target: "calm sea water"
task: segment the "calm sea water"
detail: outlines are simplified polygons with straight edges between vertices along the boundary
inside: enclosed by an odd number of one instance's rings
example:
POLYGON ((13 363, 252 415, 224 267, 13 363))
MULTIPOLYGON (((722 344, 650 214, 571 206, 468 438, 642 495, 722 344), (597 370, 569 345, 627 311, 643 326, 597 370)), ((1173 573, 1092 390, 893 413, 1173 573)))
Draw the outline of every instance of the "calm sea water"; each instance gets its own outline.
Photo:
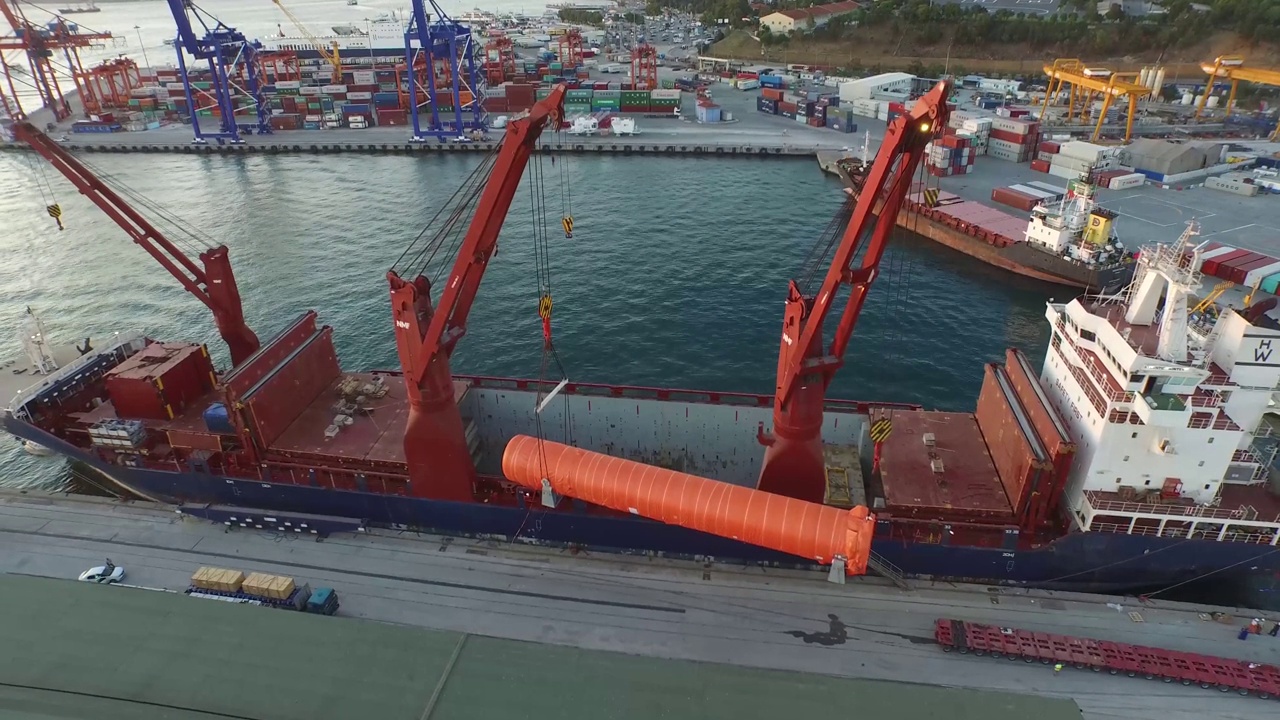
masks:
MULTIPOLYGON (((822 175, 812 161, 591 157, 568 161, 576 228, 572 240, 550 227, 556 342, 571 379, 586 381, 767 393, 772 391, 785 285, 843 201, 838 182, 822 175)), ((333 327, 342 362, 349 369, 391 368, 397 364, 385 272, 479 161, 479 157, 216 157, 88 155, 95 167, 215 241, 230 246, 250 325, 265 339, 308 308, 333 327)), ((40 311, 56 341, 72 341, 136 327, 157 338, 206 342, 223 366, 227 358, 207 311, 108 218, 51 170, 10 154, 0 158, 0 213, 7 231, 0 236, 0 357, 18 356, 17 321, 27 305, 40 311), (67 230, 59 232, 43 211, 49 196, 62 203, 67 230)), ((831 394, 836 397, 906 401, 946 410, 972 410, 984 366, 1015 344, 1041 362, 1047 336, 1042 307, 1056 289, 1006 275, 926 241, 896 240, 887 257, 831 394)), ((537 377, 542 356, 528 187, 521 187, 453 365, 461 373, 537 377)), ((51 489, 67 488, 68 472, 62 460, 29 457, 8 437, 0 441, 0 486, 51 489)), ((560 209, 556 168, 546 163, 547 209, 554 226, 560 209)))

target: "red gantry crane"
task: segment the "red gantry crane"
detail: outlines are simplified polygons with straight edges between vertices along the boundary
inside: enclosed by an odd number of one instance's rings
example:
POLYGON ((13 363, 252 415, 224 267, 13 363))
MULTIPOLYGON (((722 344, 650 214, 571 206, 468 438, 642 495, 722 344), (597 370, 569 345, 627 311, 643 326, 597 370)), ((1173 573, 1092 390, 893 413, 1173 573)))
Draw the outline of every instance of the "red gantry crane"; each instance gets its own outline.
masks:
MULTIPOLYGON (((396 341, 410 401, 404 444, 412 496, 459 501, 473 501, 476 472, 455 394, 449 359, 459 339, 465 334, 468 315, 522 176, 542 132, 549 127, 557 129, 563 118, 564 84, 559 84, 524 117, 512 120, 499 147, 472 175, 471 190, 465 187, 459 191, 462 197, 479 196, 438 302, 433 308, 430 281, 424 274, 430 256, 415 270, 407 270, 427 253, 434 253, 456 219, 462 218, 462 209, 455 211, 444 228, 407 262, 404 275, 392 268, 388 273, 396 341)), ((405 262, 409 251, 396 263, 405 262)))
POLYGON ((806 295, 794 279, 790 282, 785 307, 777 373, 772 434, 760 429, 760 441, 767 447, 757 489, 821 504, 825 496, 825 467, 821 437, 827 388, 840 367, 871 284, 875 279, 897 217, 928 143, 947 122, 950 81, 944 80, 916 102, 910 111, 890 124, 822 283, 816 293, 806 295), (843 286, 848 285, 849 294, 830 345, 824 347, 823 326, 843 286), (858 259, 865 238, 866 246, 858 259))
POLYGON ((57 120, 65 119, 73 113, 60 87, 53 58, 59 52, 64 56, 67 66, 66 70, 81 91, 79 84, 84 72, 79 56, 79 50, 113 38, 110 32, 81 32, 79 26, 58 16, 43 25, 31 22, 24 14, 18 2, 10 0, 0 0, 0 9, 13 34, 0 37, 0 68, 5 74, 9 92, 13 94, 11 110, 17 117, 24 114, 17 99, 16 90, 8 65, 4 63, 4 52, 17 51, 26 54, 30 71, 30 81, 38 93, 43 105, 53 112, 57 120))
MULTIPOLYGON (((238 366, 259 348, 259 340, 245 322, 241 300, 225 246, 218 246, 199 253, 199 266, 138 212, 66 150, 28 122, 19 121, 11 125, 14 138, 27 144, 71 182, 80 192, 92 201, 171 274, 192 294, 211 310, 219 333, 228 346, 233 363, 238 366)), ((49 214, 60 219, 61 211, 53 204, 49 214)))

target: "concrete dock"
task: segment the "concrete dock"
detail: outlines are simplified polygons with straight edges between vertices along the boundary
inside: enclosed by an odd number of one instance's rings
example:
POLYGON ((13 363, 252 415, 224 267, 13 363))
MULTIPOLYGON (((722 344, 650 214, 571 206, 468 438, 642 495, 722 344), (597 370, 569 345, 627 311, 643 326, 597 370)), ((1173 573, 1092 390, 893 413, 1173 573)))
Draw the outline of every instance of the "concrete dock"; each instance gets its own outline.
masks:
POLYGON ((333 537, 320 542, 300 537, 229 529, 183 518, 163 507, 80 498, 0 496, 0 572, 69 579, 107 557, 126 568, 130 585, 181 590, 197 566, 210 565, 291 575, 311 584, 332 586, 341 594, 342 615, 435 630, 546 644, 586 651, 613 651, 652 658, 725 663, 745 667, 810 672, 834 677, 901 681, 1074 700, 1090 720, 1121 718, 1179 720, 1263 718, 1275 710, 1267 700, 1071 669, 1055 675, 1049 667, 944 653, 932 642, 932 622, 940 616, 1275 663, 1280 663, 1280 641, 1263 635, 1242 643, 1234 637, 1247 612, 1227 610, 1235 619, 1215 623, 1202 608, 1173 603, 1138 604, 1132 599, 940 584, 903 591, 873 577, 836 587, 817 574, 584 554, 498 543, 377 531, 368 535, 333 537))

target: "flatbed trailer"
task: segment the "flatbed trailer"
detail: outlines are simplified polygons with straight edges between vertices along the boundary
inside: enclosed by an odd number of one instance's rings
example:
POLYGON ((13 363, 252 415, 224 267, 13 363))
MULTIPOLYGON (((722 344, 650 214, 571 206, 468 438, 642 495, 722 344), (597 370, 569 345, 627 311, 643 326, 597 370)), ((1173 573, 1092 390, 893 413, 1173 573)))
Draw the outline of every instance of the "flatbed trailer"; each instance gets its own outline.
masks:
POLYGON ((1199 684, 1203 688, 1215 688, 1223 692, 1235 691, 1242 695, 1252 694, 1264 699, 1280 697, 1280 668, 1265 664, 1121 643, 994 626, 943 618, 935 622, 935 639, 943 650, 1033 663, 1069 665, 1078 669, 1088 668, 1095 672, 1106 670, 1114 675, 1124 673, 1130 677, 1141 675, 1147 679, 1161 679, 1167 683, 1177 681, 1185 685, 1199 684))

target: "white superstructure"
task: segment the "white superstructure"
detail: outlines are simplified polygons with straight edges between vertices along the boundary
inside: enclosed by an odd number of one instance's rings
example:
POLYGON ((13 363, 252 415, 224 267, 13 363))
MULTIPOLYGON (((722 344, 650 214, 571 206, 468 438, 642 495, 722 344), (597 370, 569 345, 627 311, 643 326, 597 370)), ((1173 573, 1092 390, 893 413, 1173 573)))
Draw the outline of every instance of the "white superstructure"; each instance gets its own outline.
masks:
MULTIPOLYGON (((341 54, 352 54, 367 53, 371 50, 397 50, 403 54, 407 25, 394 16, 384 16, 370 22, 364 27, 355 25, 335 26, 329 34, 314 37, 327 51, 335 41, 341 54)), ((287 35, 282 32, 262 40, 265 51, 276 51, 317 52, 316 43, 309 38, 301 35, 287 35)))
POLYGON ((1067 422, 1078 447, 1066 494, 1076 529, 1275 544, 1280 534, 1280 500, 1267 490, 1267 469, 1275 450, 1269 440, 1280 378, 1280 325, 1260 312, 1227 308, 1210 320, 1189 316, 1188 298, 1201 287, 1199 247, 1193 245, 1194 223, 1176 244, 1144 248, 1135 281, 1121 296, 1086 296, 1067 303, 1050 303, 1045 314, 1053 329, 1041 383, 1067 422))
POLYGON ((1106 266, 1121 260, 1125 252, 1124 245, 1113 235, 1112 226, 1115 214, 1096 205, 1093 186, 1083 181, 1071 181, 1065 194, 1056 201, 1038 204, 1032 211, 1025 238, 1029 244, 1056 255, 1088 265, 1106 266))

